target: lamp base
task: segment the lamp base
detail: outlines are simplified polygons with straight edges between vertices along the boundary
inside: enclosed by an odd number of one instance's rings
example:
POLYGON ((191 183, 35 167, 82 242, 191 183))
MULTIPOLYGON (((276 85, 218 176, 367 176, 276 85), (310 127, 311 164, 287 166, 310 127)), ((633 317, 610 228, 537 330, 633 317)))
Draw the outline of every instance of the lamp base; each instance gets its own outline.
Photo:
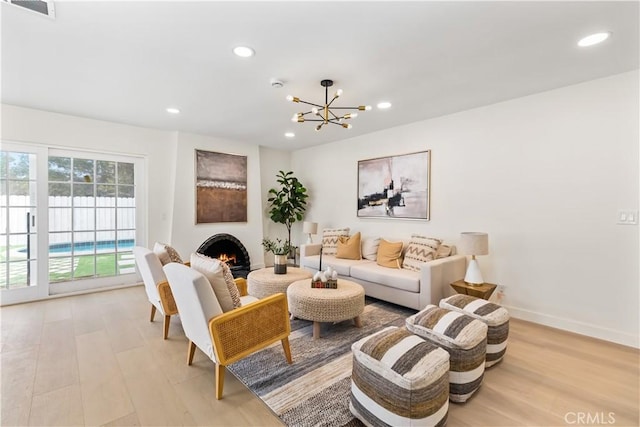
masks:
POLYGON ((472 286, 476 286, 480 285, 484 283, 480 269, 476 259, 472 258, 469 263, 464 280, 467 283, 472 286))
POLYGON ((308 238, 306 243, 309 244, 313 244, 312 236, 310 232, 308 235, 308 238))

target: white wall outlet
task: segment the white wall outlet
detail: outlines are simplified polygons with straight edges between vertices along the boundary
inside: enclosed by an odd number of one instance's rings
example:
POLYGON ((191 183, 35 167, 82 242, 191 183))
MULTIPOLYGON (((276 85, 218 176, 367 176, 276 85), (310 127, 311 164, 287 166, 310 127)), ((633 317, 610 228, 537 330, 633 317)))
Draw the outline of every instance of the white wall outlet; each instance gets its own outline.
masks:
POLYGON ((638 225, 638 210, 619 210, 617 217, 617 224, 624 225, 638 225))

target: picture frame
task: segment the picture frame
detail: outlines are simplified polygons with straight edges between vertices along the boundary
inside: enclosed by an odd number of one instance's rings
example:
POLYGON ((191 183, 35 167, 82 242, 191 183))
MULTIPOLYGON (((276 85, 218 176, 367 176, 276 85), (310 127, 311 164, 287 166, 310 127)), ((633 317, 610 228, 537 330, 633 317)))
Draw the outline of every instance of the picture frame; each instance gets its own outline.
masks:
POLYGON ((358 161, 357 218, 384 218, 430 220, 430 187, 431 149, 419 152, 362 160, 358 161))
POLYGON ((214 152, 195 149, 195 185, 196 195, 195 220, 196 224, 230 222, 247 222, 247 156, 214 152))

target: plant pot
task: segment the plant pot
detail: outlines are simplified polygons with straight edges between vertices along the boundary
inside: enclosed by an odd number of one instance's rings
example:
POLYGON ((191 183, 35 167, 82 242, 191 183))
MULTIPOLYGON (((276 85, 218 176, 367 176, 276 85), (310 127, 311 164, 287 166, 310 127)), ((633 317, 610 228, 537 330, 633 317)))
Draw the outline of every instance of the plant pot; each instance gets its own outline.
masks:
POLYGON ((287 270, 287 255, 274 255, 274 273, 277 274, 286 274, 287 270))

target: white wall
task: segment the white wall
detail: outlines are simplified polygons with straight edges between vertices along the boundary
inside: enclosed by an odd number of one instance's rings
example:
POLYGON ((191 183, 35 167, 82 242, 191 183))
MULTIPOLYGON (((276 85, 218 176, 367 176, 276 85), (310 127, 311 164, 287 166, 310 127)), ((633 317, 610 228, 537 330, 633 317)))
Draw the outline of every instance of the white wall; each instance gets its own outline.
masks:
MULTIPOLYGON (((268 237, 272 239, 281 238, 284 242, 288 237, 285 225, 276 223, 271 220, 269 214, 269 204, 266 200, 270 197, 268 191, 272 188, 279 188, 276 176, 281 169, 286 172, 291 169, 291 153, 287 151, 276 150, 265 147, 260 147, 261 181, 261 200, 263 220, 263 231, 264 237, 268 237)), ((273 254, 264 254, 265 264, 269 266, 273 265, 273 254)), ((295 235, 292 229, 292 236, 293 244, 296 244, 295 235)), ((295 228, 299 224, 293 224, 295 228)))
POLYGON ((618 209, 638 209, 639 187, 639 118, 638 75, 635 71, 493 105, 294 152, 291 163, 302 181, 309 183, 312 205, 307 217, 320 222, 320 227, 347 226, 367 234, 405 237, 417 232, 457 242, 460 231, 483 231, 489 234, 491 255, 478 257, 485 280, 505 286, 504 302, 513 316, 629 345, 638 346, 639 226, 616 225, 618 209), (432 149, 431 222, 356 218, 357 160, 432 149))
POLYGON ((245 246, 250 255, 252 268, 260 268, 264 266, 263 250, 261 245, 263 217, 262 208, 260 151, 258 146, 239 142, 191 134, 182 133, 178 134, 178 149, 176 155, 177 172, 173 189, 175 200, 173 207, 173 217, 171 241, 173 246, 186 258, 193 252, 208 238, 215 234, 222 233, 229 233, 238 238, 245 246), (195 149, 247 156, 247 222, 229 223, 195 224, 195 149))

